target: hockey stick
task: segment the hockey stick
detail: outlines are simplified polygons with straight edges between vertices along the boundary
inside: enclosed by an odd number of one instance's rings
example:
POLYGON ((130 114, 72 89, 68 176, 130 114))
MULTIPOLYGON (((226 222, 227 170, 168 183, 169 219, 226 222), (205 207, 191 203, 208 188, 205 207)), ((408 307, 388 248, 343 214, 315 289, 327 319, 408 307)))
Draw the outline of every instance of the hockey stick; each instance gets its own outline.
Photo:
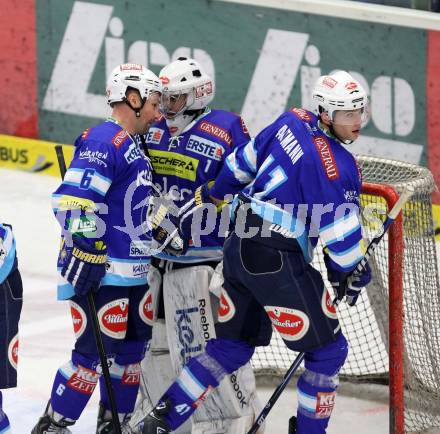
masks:
MULTIPOLYGON (((351 274, 360 273, 362 272, 366 264, 373 254, 377 246, 380 242, 391 225, 397 217, 404 205, 412 195, 414 191, 413 187, 408 186, 402 193, 400 197, 388 214, 379 233, 372 239, 367 248, 364 257, 358 264, 351 274)), ((267 416, 272 409, 277 400, 288 384, 296 371, 303 361, 305 356, 305 352, 301 352, 297 356, 292 364, 284 376, 281 382, 276 388, 272 395, 247 434, 256 434, 258 430, 264 422, 267 416)), ((336 306, 340 303, 335 299, 332 304, 336 306)))
MULTIPOLYGON (((104 345, 100 329, 93 293, 91 290, 87 295, 87 299, 91 317, 92 319, 93 331, 95 336, 97 348, 102 369, 104 379, 108 395, 115 434, 122 434, 113 388, 111 383, 111 379, 104 345)), ((57 144, 55 148, 56 153, 62 179, 63 179, 67 170, 62 147, 61 145, 57 144)))

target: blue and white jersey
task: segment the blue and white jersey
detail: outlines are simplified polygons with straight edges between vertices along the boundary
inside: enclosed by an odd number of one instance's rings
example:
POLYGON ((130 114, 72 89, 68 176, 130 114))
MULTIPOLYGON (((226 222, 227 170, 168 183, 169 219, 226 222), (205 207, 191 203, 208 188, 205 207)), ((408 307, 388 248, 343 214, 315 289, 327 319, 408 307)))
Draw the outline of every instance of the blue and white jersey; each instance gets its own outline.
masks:
MULTIPOLYGON (((236 146, 247 143, 250 139, 245 123, 239 115, 221 110, 211 110, 207 108, 204 112, 189 124, 179 136, 171 136, 164 118, 152 126, 146 136, 145 140, 154 170, 153 177, 154 183, 162 195, 170 197, 178 206, 201 185, 216 178, 222 167, 226 158, 236 146)), ((161 258, 179 262, 188 262, 195 263, 210 260, 221 260, 225 233, 220 227, 220 215, 216 222, 216 226, 208 235, 201 235, 199 244, 193 243, 191 239, 188 251, 184 256, 170 256, 163 252, 157 256, 161 258)))
POLYGON ((211 191, 212 196, 219 198, 224 197, 225 193, 238 192, 246 185, 244 192, 250 199, 253 211, 265 220, 275 224, 278 229, 296 238, 307 261, 311 261, 319 236, 327 248, 335 269, 347 272, 352 270, 365 253, 359 214, 359 199, 361 184, 360 171, 352 154, 336 139, 319 127, 317 116, 305 110, 293 108, 281 116, 245 145, 238 148, 229 156, 211 191))
POLYGON ((12 230, 9 225, 0 224, 0 284, 2 284, 13 270, 17 267, 16 255, 16 246, 15 239, 13 235, 12 230))
MULTIPOLYGON (((108 258, 106 274, 100 285, 130 286, 146 284, 150 258, 151 234, 146 222, 152 179, 152 168, 149 160, 132 137, 113 120, 107 121, 83 132, 76 140, 73 159, 62 183, 52 195, 54 212, 64 231, 64 235, 73 234, 84 236, 92 243, 101 239, 107 247, 108 258)), ((70 298, 74 293, 73 288, 61 275, 58 287, 58 297, 62 299, 70 298)), ((58 270, 62 267, 68 244, 63 236, 58 263, 58 270)))

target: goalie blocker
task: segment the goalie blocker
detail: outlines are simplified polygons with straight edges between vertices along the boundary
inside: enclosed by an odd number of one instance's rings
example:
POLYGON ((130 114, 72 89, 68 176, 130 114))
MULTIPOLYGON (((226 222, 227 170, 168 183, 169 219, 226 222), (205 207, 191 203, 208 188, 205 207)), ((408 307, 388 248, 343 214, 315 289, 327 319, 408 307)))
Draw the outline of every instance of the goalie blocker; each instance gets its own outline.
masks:
MULTIPOLYGON (((154 313, 153 336, 147 356, 142 363, 142 374, 141 389, 135 411, 130 423, 133 428, 152 409, 152 402, 156 402, 179 374, 189 359, 202 353, 208 340, 216 336, 215 329, 223 280, 222 273, 222 263, 218 264, 215 270, 209 265, 192 265, 166 261, 162 274, 162 287, 150 288, 154 313), (163 294, 165 320, 158 318, 160 290, 163 294)), ((181 434, 204 434, 213 433, 244 434, 249 430, 262 407, 256 395, 256 385, 251 365, 248 363, 234 373, 227 376, 216 390, 199 400, 203 403, 194 414, 192 418, 174 432, 181 434)), ((258 433, 265 432, 263 426, 258 433)))

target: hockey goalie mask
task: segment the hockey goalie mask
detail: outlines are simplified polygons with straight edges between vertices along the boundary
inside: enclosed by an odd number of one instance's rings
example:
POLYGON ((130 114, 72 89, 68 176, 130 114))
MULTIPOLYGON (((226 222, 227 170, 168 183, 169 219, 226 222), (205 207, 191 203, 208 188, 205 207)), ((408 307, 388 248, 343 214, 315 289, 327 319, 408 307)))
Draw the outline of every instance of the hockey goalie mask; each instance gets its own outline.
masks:
POLYGON ((318 80, 312 94, 312 98, 315 104, 315 111, 318 115, 324 111, 327 112, 333 124, 344 126, 352 126, 356 125, 363 126, 368 122, 369 116, 369 106, 367 94, 359 82, 353 78, 350 74, 344 71, 338 71, 333 74, 321 76, 318 80))
POLYGON ((161 110, 166 119, 172 119, 188 111, 196 111, 204 108, 214 99, 215 90, 213 81, 210 77, 195 60, 181 57, 163 68, 160 72, 160 77, 163 87, 161 110))
POLYGON ((158 77, 151 71, 147 69, 142 65, 138 64, 127 63, 118 66, 113 70, 108 79, 106 90, 108 104, 111 105, 116 102, 125 101, 127 89, 132 88, 138 90, 142 99, 146 102, 152 93, 162 93, 162 86, 158 77))

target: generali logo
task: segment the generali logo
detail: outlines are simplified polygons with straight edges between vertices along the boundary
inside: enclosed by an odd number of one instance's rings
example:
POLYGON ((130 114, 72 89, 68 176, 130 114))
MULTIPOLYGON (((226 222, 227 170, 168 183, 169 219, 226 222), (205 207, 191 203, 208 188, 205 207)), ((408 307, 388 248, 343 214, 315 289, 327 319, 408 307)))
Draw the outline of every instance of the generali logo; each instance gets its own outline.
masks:
POLYGON ((111 337, 118 339, 123 339, 126 333, 129 307, 128 298, 115 300, 103 306, 98 312, 98 318, 102 332, 111 337))
POLYGON ((319 155, 325 171, 328 179, 333 181, 339 178, 339 172, 329 143, 325 137, 321 136, 313 138, 314 143, 319 155))

